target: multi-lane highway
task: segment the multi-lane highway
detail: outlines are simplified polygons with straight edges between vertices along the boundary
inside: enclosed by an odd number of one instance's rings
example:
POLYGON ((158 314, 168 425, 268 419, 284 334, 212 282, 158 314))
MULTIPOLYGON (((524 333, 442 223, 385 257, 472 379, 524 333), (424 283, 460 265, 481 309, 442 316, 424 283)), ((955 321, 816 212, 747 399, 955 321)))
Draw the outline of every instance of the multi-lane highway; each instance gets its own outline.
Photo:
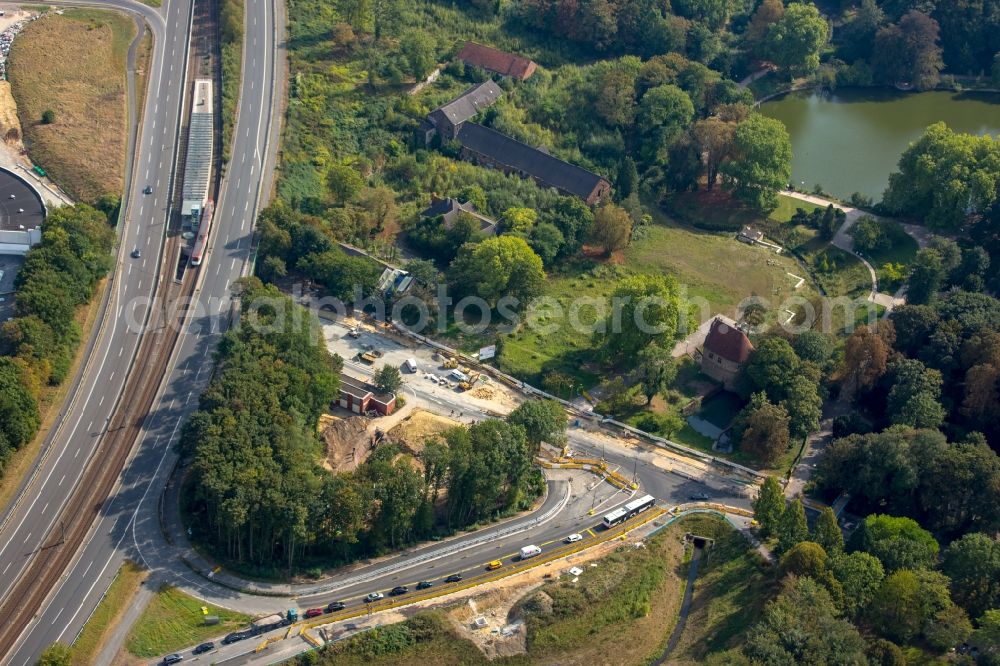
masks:
POLYGON ((94 451, 118 401, 138 347, 141 326, 151 315, 150 303, 160 278, 160 255, 164 243, 181 106, 190 16, 190 3, 173 2, 165 16, 140 3, 127 0, 110 0, 107 4, 143 16, 154 35, 153 68, 148 79, 149 93, 145 107, 127 200, 127 221, 123 227, 106 311, 75 395, 45 445, 42 459, 5 516, 0 531, 0 601, 4 601, 35 553, 59 536, 58 517, 94 451), (153 189, 149 196, 140 193, 149 184, 153 189), (136 259, 129 256, 135 248, 142 254, 136 259))
MULTIPOLYGON (((156 486, 171 469, 170 446, 210 372, 208 352, 228 311, 228 286, 247 269, 253 220, 270 184, 280 112, 275 107, 283 85, 274 78, 284 70, 276 60, 276 35, 283 34, 281 8, 270 1, 246 3, 245 59, 238 119, 232 144, 232 156, 217 204, 210 258, 203 265, 198 291, 201 301, 212 310, 197 309, 179 339, 169 377, 147 420, 144 436, 80 553, 3 663, 31 664, 43 648, 55 640, 72 641, 107 588, 121 560, 135 550, 131 527, 144 499, 154 503, 160 494, 156 486)), ((185 101, 187 58, 192 15, 190 0, 170 0, 160 12, 130 0, 107 0, 100 3, 142 13, 153 30, 154 46, 147 99, 129 199, 128 222, 123 233, 106 322, 100 334, 76 396, 47 449, 47 454, 0 532, 0 594, 7 594, 35 551, 58 539, 58 515, 94 450, 122 390, 161 272, 160 259, 173 181, 177 137, 185 101), (136 247, 141 251, 139 259, 129 256, 136 247), (153 188, 150 196, 140 193, 147 185, 153 188)), ((168 280, 172 266, 162 271, 168 280)))
MULTIPOLYGON (((182 569, 164 539, 160 522, 160 498, 177 459, 173 447, 211 374, 211 353, 232 312, 229 293, 232 282, 248 272, 254 219, 269 193, 280 118, 283 64, 284 7, 279 0, 246 3, 243 75, 231 155, 218 199, 209 252, 198 277, 194 305, 177 342, 165 379, 144 424, 138 447, 80 551, 4 663, 29 664, 53 640, 72 641, 93 610, 122 560, 128 556, 147 565, 159 580, 170 580, 217 604, 255 609, 286 604, 285 600, 254 601, 182 569)), ((0 595, 6 595, 34 552, 58 539, 58 514, 95 447, 118 399, 138 343, 138 328, 150 314, 149 299, 160 279, 160 263, 182 106, 191 17, 191 0, 170 0, 161 11, 127 0, 103 1, 141 13, 153 29, 155 43, 147 99, 130 191, 128 216, 108 308, 108 315, 75 398, 47 448, 48 453, 0 531, 0 595), (141 258, 130 258, 133 248, 141 249, 141 258), (152 195, 140 193, 149 184, 152 195)), ((465 541, 434 544, 397 557, 397 566, 376 565, 296 593, 302 605, 318 606, 423 579, 437 580, 451 572, 471 573, 487 559, 513 552, 526 543, 550 544, 573 532, 585 533, 596 521, 587 511, 594 505, 610 507, 628 498, 607 488, 572 490, 564 481, 550 484, 550 498, 541 514, 554 507, 562 510, 524 530, 504 532, 506 525, 467 537, 465 541)), ((702 481, 664 472, 652 452, 610 445, 591 433, 572 428, 570 445, 581 454, 602 455, 628 475, 634 469, 645 491, 668 503, 677 503, 706 488, 702 481)), ((717 482, 713 496, 732 504, 747 505, 746 498, 717 482)), ((413 385, 414 398, 437 404, 442 400, 413 385)))

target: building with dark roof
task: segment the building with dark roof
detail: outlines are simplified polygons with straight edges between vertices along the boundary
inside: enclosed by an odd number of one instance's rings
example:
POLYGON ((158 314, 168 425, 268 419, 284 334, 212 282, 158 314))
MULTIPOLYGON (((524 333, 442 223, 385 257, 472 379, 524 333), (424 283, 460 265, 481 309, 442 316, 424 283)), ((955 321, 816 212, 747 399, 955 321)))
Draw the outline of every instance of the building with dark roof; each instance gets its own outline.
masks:
POLYGON ((440 216, 444 227, 449 230, 462 214, 467 214, 479 222, 479 230, 485 234, 494 234, 497 226, 495 221, 479 213, 471 202, 461 202, 453 197, 441 198, 433 196, 431 205, 420 214, 425 218, 434 218, 440 216))
POLYGON ((364 415, 372 411, 384 416, 392 413, 395 407, 396 396, 392 394, 375 394, 375 387, 360 379, 341 373, 340 378, 340 393, 337 403, 343 408, 355 413, 364 415))
POLYGON ((496 102, 503 93, 496 82, 489 80, 470 88, 457 98, 430 113, 427 118, 429 124, 422 124, 421 129, 425 135, 425 144, 429 142, 435 132, 441 137, 442 143, 454 140, 461 125, 496 102))
POLYGON ((554 188, 563 194, 581 198, 589 205, 596 204, 610 193, 610 183, 599 175, 520 142, 490 128, 466 121, 459 129, 457 138, 462 148, 462 157, 481 165, 535 180, 540 186, 554 188))
POLYGON ((735 378, 743 364, 747 361, 754 348, 746 334, 741 330, 732 326, 717 317, 713 322, 704 343, 701 365, 702 372, 712 378, 723 383, 726 389, 733 390, 735 378))
POLYGON ((468 41, 456 57, 461 60, 467 65, 476 66, 503 76, 507 76, 522 81, 528 79, 535 71, 538 65, 529 59, 490 47, 468 41))

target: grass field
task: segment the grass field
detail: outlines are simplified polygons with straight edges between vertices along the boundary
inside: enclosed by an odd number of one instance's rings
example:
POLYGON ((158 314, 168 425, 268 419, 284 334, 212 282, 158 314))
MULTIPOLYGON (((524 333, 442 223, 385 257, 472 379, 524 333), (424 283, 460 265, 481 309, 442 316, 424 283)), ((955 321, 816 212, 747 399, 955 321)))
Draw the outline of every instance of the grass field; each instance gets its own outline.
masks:
MULTIPOLYGON (((528 381, 539 382, 546 373, 557 371, 571 376, 585 388, 593 387, 599 376, 591 329, 572 327, 569 313, 573 302, 583 298, 608 299, 620 278, 632 273, 669 274, 675 276, 696 310, 698 318, 719 313, 732 314, 740 301, 753 295, 766 299, 773 311, 789 296, 812 298, 816 293, 807 283, 795 291, 796 279, 790 276, 803 273, 794 259, 764 247, 737 242, 732 233, 701 230, 676 222, 658 209, 653 209, 654 223, 625 251, 622 265, 606 265, 584 259, 548 278, 543 295, 557 303, 562 313, 539 310, 541 324, 552 327, 546 331, 526 326, 506 340, 501 359, 502 369, 528 381)), ((593 323, 593 308, 587 307, 579 312, 583 324, 593 323)), ((780 312, 773 312, 773 316, 784 318, 780 312)))
POLYGON ((764 604, 770 598, 771 576, 767 566, 741 535, 722 519, 705 515, 686 517, 681 523, 686 530, 698 535, 716 539, 714 545, 703 558, 696 581, 690 614, 678 644, 670 659, 670 664, 701 664, 708 654, 739 647, 746 631, 759 617, 764 604))
POLYGON ((120 617, 130 604, 146 574, 145 570, 128 560, 119 570, 116 577, 71 649, 73 666, 85 666, 95 663, 107 632, 116 625, 120 617))
POLYGON ((123 14, 100 10, 67 9, 62 15, 49 14, 29 24, 14 43, 10 54, 8 71, 29 155, 74 199, 90 202, 107 193, 122 194, 127 135, 125 66, 128 46, 135 35, 135 23, 123 14), (42 124, 41 117, 46 110, 52 110, 56 116, 52 124, 42 124))
POLYGON ((612 292, 618 279, 631 272, 620 266, 606 266, 587 261, 580 261, 559 274, 549 276, 543 296, 554 301, 562 311, 560 317, 554 309, 538 309, 534 320, 538 325, 525 326, 514 335, 507 338, 501 356, 501 367, 512 374, 533 381, 540 381, 545 373, 558 371, 573 377, 584 389, 593 386, 599 379, 599 370, 596 365, 593 337, 586 325, 595 324, 595 309, 585 307, 579 311, 578 320, 586 326, 577 328, 571 324, 570 310, 574 301, 583 298, 606 300, 612 292))
POLYGON ((209 614, 219 616, 219 625, 207 626, 203 623, 202 607, 207 604, 168 585, 164 585, 150 603, 130 632, 126 641, 126 650, 136 657, 147 658, 164 654, 246 625, 251 618, 225 609, 208 605, 209 614))
POLYGON ((643 238, 634 243, 626 252, 626 265, 639 271, 673 273, 685 287, 689 297, 702 297, 709 303, 713 312, 730 312, 741 300, 754 294, 766 299, 776 306, 785 298, 792 295, 810 297, 813 293, 807 284, 798 290, 794 289, 796 281, 788 273, 798 274, 798 264, 791 258, 764 247, 747 245, 736 240, 732 232, 716 232, 700 230, 674 221, 658 208, 652 208, 654 223, 643 238))

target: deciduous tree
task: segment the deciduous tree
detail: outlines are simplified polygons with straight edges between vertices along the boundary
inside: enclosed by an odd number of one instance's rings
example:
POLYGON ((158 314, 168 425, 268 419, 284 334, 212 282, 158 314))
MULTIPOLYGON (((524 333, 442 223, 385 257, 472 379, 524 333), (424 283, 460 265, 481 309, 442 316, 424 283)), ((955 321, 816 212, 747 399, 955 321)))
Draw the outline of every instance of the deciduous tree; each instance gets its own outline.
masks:
POLYGON ((761 535, 766 538, 776 533, 780 519, 785 507, 784 493, 777 479, 772 476, 767 476, 756 498, 753 503, 754 515, 755 520, 759 523, 761 535))
POLYGON ((733 144, 733 158, 722 165, 723 185, 746 204, 765 212, 773 210, 777 205, 777 192, 788 184, 791 174, 791 145, 788 133, 781 122, 754 112, 735 129, 733 144))
POLYGON ((605 255, 609 257, 616 251, 623 249, 628 246, 631 238, 633 225, 632 220, 627 211, 611 202, 599 207, 595 213, 593 224, 591 228, 591 236, 593 241, 603 248, 605 255))

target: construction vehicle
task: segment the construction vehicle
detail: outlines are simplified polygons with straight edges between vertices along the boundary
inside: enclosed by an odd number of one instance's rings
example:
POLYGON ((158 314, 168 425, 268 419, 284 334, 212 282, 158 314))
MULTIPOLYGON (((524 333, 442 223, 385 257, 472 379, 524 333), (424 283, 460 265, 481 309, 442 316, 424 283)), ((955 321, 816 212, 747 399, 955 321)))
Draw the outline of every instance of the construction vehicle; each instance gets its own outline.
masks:
POLYGON ((459 365, 457 359, 453 358, 448 358, 446 357, 444 362, 442 366, 445 369, 457 369, 459 365))
POLYGON ((360 360, 365 363, 371 365, 376 361, 377 357, 372 351, 367 351, 360 355, 360 360))

